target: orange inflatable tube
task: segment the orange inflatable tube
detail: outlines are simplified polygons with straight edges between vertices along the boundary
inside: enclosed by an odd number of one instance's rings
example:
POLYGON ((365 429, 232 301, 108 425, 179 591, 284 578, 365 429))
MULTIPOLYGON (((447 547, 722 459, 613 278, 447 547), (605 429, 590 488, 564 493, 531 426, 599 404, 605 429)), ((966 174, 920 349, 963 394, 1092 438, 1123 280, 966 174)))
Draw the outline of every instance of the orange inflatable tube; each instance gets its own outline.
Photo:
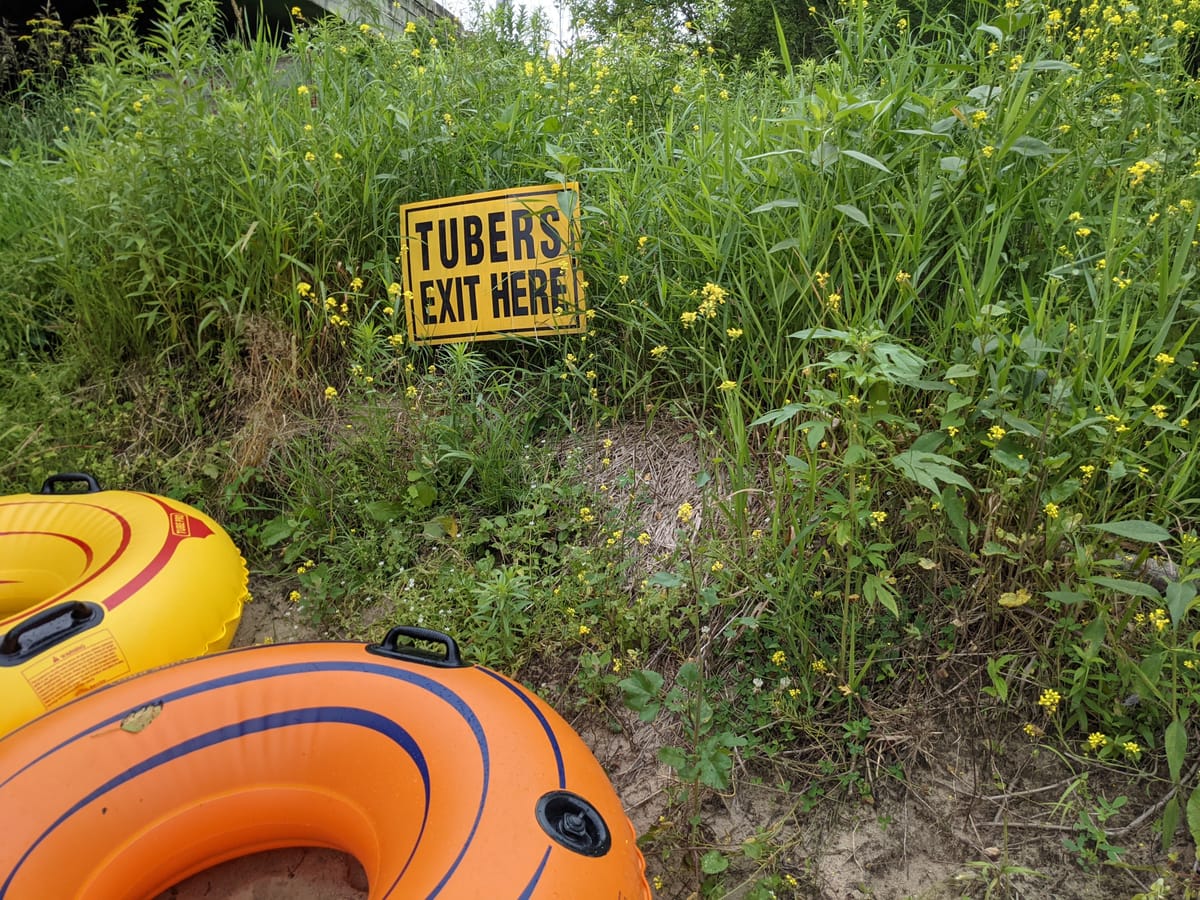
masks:
POLYGON ((61 474, 48 479, 38 494, 0 496, 0 734, 101 684, 157 666, 228 647, 236 630, 247 593, 247 570, 241 554, 225 532, 210 517, 177 501, 145 493, 103 490, 89 474, 61 474), (63 486, 83 485, 84 490, 63 492, 63 486))
POLYGON ((0 741, 0 805, 5 821, 0 857, 0 897, 9 900, 150 898, 216 864, 258 851, 301 846, 325 847, 354 855, 368 875, 371 898, 546 898, 643 900, 651 896, 632 827, 602 769, 578 735, 543 701, 493 670, 461 664, 454 641, 436 632, 396 627, 381 645, 326 643, 266 645, 198 658, 109 685, 35 720, 0 741), (414 639, 442 645, 445 653, 432 653, 408 643, 414 639))

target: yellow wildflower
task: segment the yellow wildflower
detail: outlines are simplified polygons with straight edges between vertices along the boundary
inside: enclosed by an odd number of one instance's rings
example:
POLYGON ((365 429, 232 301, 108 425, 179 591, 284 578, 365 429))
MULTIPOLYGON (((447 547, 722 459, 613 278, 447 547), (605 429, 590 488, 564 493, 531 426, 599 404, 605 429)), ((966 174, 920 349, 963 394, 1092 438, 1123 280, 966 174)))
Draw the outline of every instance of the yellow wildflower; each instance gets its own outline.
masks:
POLYGON ((1041 705, 1048 715, 1052 715, 1057 712, 1058 707, 1062 699, 1061 695, 1057 690, 1050 688, 1046 688, 1041 694, 1037 702, 1040 707, 1041 705))

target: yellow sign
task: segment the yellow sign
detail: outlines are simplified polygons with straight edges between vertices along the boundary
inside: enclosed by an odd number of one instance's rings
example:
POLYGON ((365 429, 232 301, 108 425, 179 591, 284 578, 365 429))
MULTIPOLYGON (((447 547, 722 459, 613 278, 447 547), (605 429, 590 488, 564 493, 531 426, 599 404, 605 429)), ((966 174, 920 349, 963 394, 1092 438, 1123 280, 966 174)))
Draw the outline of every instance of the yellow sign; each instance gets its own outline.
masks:
POLYGON ((584 331, 586 313, 581 277, 571 253, 580 234, 578 185, 574 183, 502 190, 408 204, 400 207, 409 339, 414 343, 433 344, 584 331))

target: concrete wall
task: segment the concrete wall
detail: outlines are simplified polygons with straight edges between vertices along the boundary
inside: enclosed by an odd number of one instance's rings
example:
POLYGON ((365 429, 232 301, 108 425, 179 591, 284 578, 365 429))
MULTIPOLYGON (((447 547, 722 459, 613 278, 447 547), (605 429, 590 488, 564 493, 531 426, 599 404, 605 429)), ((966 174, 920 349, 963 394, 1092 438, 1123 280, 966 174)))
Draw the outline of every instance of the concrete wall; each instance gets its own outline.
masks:
POLYGON ((328 12, 338 15, 351 22, 368 22, 392 31, 402 31, 408 21, 429 20, 454 17, 452 13, 435 0, 309 0, 328 12))

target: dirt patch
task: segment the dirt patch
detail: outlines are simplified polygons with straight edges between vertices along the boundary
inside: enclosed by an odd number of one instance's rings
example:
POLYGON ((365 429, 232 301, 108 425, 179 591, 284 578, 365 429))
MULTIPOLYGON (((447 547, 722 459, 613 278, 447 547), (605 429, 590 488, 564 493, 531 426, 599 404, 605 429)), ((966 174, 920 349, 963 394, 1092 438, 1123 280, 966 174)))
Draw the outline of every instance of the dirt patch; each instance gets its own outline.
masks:
POLYGON ((241 620, 233 642, 232 647, 243 647, 259 644, 293 642, 328 639, 330 635, 306 621, 298 604, 290 600, 291 585, 278 579, 252 578, 250 585, 252 601, 244 606, 241 620))
POLYGON ((196 898, 231 900, 361 900, 367 896, 367 878, 361 867, 353 858, 339 852, 315 848, 293 848, 249 855, 197 874, 160 895, 156 900, 192 900, 196 898))
MULTIPOLYGON (((931 712, 927 730, 936 737, 894 773, 867 766, 871 792, 838 791, 834 779, 782 761, 766 765, 743 765, 730 793, 705 792, 693 806, 668 768, 657 762, 657 749, 676 738, 621 711, 608 710, 602 723, 584 712, 576 725, 612 779, 643 842, 649 874, 659 880, 658 900, 689 900, 703 896, 697 863, 704 853, 716 849, 728 858, 725 899, 750 896, 757 881, 772 872, 789 880, 774 887, 774 896, 823 900, 948 900, 962 898, 1053 898, 1057 900, 1107 900, 1146 891, 1158 876, 1176 877, 1166 867, 1150 824, 1160 807, 1163 789, 1101 772, 1089 773, 1086 764, 1047 751, 1023 738, 1018 723, 995 723, 986 739, 976 736, 972 720, 945 709, 931 712), (1080 815, 1092 816, 1121 796, 1128 802, 1106 826, 1122 854, 1119 865, 1089 859, 1063 842, 1083 840, 1080 815), (812 789, 823 785, 818 801, 812 789)), ((1190 858, 1190 848, 1179 846, 1177 858, 1190 858)))

